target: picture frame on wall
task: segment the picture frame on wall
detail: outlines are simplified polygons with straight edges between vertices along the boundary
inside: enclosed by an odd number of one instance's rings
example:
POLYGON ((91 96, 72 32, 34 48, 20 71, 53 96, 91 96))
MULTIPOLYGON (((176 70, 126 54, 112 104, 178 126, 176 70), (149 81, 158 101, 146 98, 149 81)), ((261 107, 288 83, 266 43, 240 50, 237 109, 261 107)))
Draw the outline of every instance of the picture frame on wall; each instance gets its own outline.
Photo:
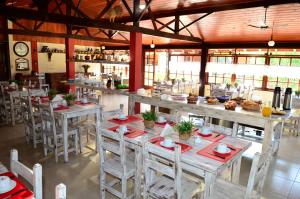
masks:
POLYGON ((25 58, 18 58, 15 60, 16 70, 17 71, 28 71, 29 69, 29 60, 25 58))

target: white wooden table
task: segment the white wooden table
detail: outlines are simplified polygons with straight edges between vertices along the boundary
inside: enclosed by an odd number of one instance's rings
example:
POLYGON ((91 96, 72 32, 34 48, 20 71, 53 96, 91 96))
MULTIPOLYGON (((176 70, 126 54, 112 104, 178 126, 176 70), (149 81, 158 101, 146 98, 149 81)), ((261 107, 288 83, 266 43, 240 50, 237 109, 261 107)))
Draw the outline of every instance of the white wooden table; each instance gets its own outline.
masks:
POLYGON ((96 104, 78 105, 75 104, 68 109, 56 111, 54 111, 55 115, 55 116, 60 118, 62 123, 63 138, 64 146, 64 161, 68 163, 68 119, 73 118, 95 114, 97 123, 96 126, 96 133, 100 132, 99 131, 100 119, 100 106, 96 104))
POLYGON ((272 144, 272 140, 274 136, 274 131, 279 130, 278 134, 281 134, 282 128, 283 122, 291 116, 295 114, 297 110, 292 110, 287 114, 283 116, 277 116, 273 115, 269 118, 265 117, 264 118, 260 112, 245 111, 240 107, 236 107, 236 111, 225 110, 224 106, 223 104, 215 105, 210 105, 202 103, 200 104, 189 104, 185 101, 163 100, 157 97, 143 96, 132 93, 129 96, 129 114, 134 114, 135 106, 136 102, 152 105, 157 107, 161 107, 168 108, 174 111, 179 111, 191 113, 208 117, 231 121, 235 124, 233 129, 235 134, 237 133, 238 129, 238 124, 245 124, 250 125, 256 127, 260 127, 264 129, 263 151, 267 150, 270 145, 272 144), (281 126, 281 128, 275 128, 279 126, 281 126))
MULTIPOLYGON (((219 174, 235 162, 239 162, 242 156, 243 152, 251 146, 251 142, 228 136, 221 140, 221 142, 235 146, 242 149, 239 153, 235 155, 232 159, 225 163, 197 154, 197 152, 212 143, 212 142, 203 139, 200 144, 195 144, 194 139, 190 138, 187 142, 182 140, 180 142, 189 144, 194 148, 182 154, 182 164, 183 169, 191 172, 198 176, 203 177, 205 181, 205 190, 204 197, 205 199, 209 198, 216 178, 218 174, 219 174)), ((154 137, 158 137, 163 128, 156 125, 154 129, 145 129, 144 125, 142 121, 127 123, 126 125, 133 128, 147 131, 147 139, 150 139, 154 137)), ((125 140, 130 144, 141 147, 143 139, 141 136, 134 138, 127 138, 125 135, 125 140)), ((101 129, 106 129, 119 125, 109 121, 104 121, 100 126, 101 129)), ((138 172, 137 176, 142 177, 142 170, 141 172, 142 164, 136 164, 136 171, 138 172)), ((142 162, 142 158, 141 149, 140 150, 140 154, 135 162, 142 162)), ((140 179, 136 179, 138 183, 137 189, 140 190, 140 179)), ((179 140, 177 135, 174 135, 174 140, 179 140)), ((235 168, 233 171, 238 172, 240 171, 239 168, 235 168)), ((109 134, 104 134, 109 137, 109 134)), ((238 167, 241 165, 237 164, 238 167)), ((113 131, 109 133, 114 133, 113 131)))

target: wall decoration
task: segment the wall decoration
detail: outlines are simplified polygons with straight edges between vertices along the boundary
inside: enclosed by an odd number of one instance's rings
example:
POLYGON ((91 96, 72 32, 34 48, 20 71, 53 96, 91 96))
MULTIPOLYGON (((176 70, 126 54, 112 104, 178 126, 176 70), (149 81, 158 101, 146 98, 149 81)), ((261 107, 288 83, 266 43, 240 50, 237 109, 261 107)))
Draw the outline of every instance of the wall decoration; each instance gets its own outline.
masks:
POLYGON ((29 69, 29 60, 25 58, 19 58, 15 60, 16 70, 17 71, 28 71, 29 69))
POLYGON ((24 57, 29 53, 29 49, 28 45, 24 42, 16 42, 13 47, 14 52, 17 56, 24 57))

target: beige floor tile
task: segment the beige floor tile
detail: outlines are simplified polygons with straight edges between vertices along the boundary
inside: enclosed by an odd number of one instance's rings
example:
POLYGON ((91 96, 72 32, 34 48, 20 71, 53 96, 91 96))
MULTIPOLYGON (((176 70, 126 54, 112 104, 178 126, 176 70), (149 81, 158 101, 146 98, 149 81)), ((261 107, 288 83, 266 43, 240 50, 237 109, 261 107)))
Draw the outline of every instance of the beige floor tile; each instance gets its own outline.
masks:
POLYGON ((292 187, 292 188, 288 197, 288 199, 299 199, 300 197, 300 183, 296 182, 295 182, 292 187))

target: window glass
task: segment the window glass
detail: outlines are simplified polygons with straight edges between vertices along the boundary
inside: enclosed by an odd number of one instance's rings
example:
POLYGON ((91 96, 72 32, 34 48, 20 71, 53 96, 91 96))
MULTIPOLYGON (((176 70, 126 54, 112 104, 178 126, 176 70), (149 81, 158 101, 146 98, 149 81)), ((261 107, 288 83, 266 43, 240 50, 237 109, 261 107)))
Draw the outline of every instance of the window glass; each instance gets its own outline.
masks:
POLYGON ((226 64, 232 64, 233 62, 233 57, 226 57, 226 64))
POLYGON ((290 58, 281 58, 280 63, 281 66, 290 66, 290 58))
POLYGON ((265 58, 263 57, 257 57, 256 60, 256 64, 263 65, 265 64, 265 58))
POLYGON ((276 66, 280 65, 280 58, 270 58, 270 65, 276 65, 276 66))
POLYGON ((300 66, 300 58, 292 58, 292 61, 291 66, 300 66))
POLYGON ((247 64, 255 64, 255 62, 256 58, 254 57, 248 57, 247 60, 247 64))
POLYGON ((245 58, 247 57, 238 57, 238 64, 246 64, 247 59, 245 58))
POLYGON ((218 57, 218 63, 222 63, 225 64, 225 57, 218 57))

